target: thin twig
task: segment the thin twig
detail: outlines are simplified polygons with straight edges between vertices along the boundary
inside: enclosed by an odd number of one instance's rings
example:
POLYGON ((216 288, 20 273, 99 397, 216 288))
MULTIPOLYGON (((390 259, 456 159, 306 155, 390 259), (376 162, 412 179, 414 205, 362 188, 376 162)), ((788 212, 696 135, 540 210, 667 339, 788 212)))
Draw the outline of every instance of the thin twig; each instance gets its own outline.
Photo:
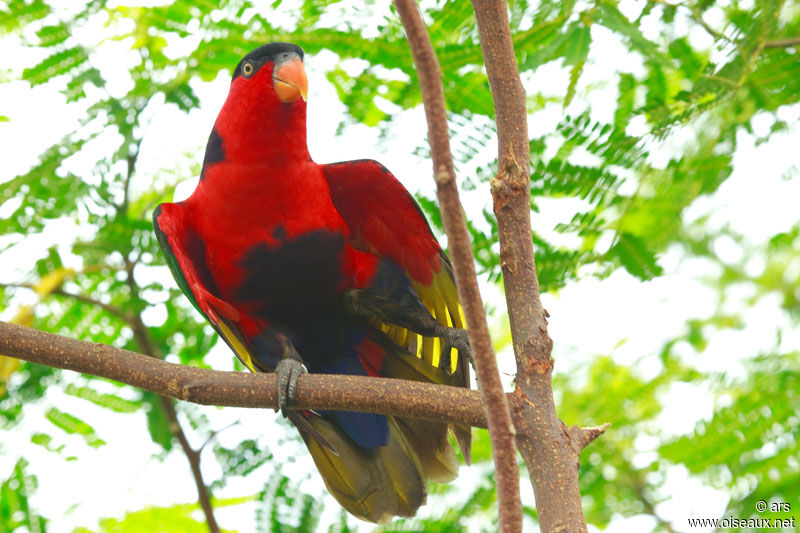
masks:
MULTIPOLYGON (((162 395, 161 404, 167 418, 169 428, 178 441, 189 463, 198 494, 198 499, 205 516, 210 533, 220 533, 220 529, 213 511, 210 492, 204 481, 200 465, 200 451, 193 449, 177 416, 173 400, 162 395)), ((162 359, 162 355, 153 342, 139 312, 130 315, 128 323, 140 348, 147 356, 157 359, 162 359)), ((138 286, 134 277, 135 262, 126 257, 125 261, 126 283, 129 287, 132 301, 136 301, 140 299, 138 286)))
POLYGON ((232 427, 240 424, 241 420, 237 420, 211 432, 201 446, 196 450, 199 455, 205 448, 209 444, 222 432, 232 427))
MULTIPOLYGON (((198 493, 198 497, 210 533, 220 533, 220 529, 213 511, 210 492, 203 479, 200 464, 200 453, 192 448, 177 416, 173 400, 162 395, 161 404, 168 421, 169 428, 173 435, 178 441, 189 463, 198 493)), ((127 172, 124 179, 123 188, 123 197, 121 203, 115 205, 118 217, 125 218, 129 217, 130 193, 131 182, 134 175, 142 141, 140 136, 135 142, 129 145, 129 151, 127 157, 127 172)), ((141 350, 148 356, 161 359, 161 355, 153 342, 139 312, 127 316, 127 321, 141 350)), ((139 289, 134 277, 134 270, 138 259, 132 259, 132 251, 125 259, 126 283, 130 290, 131 300, 135 302, 140 301, 139 289)), ((138 121, 144 106, 137 106, 134 121, 138 121)))
POLYGON ((792 37, 794 38, 779 39, 781 40, 766 41, 764 44, 764 48, 781 48, 796 47, 800 46, 800 37, 792 37))
POLYGON ((441 72, 437 58, 415 0, 394 0, 404 27, 417 70, 428 126, 428 133, 437 192, 457 282, 459 297, 464 311, 479 384, 487 414, 492 446, 498 495, 499 525, 500 531, 511 532, 521 531, 522 518, 513 424, 505 396, 478 286, 473 254, 460 200, 450 147, 441 72))
POLYGON ((200 504, 206 518, 208 528, 211 533, 221 533, 214 514, 208 489, 204 481, 200 467, 200 456, 202 448, 197 450, 193 449, 177 417, 177 414, 173 400, 167 397, 161 396, 160 398, 162 407, 166 415, 172 432, 179 442, 189 463, 198 494, 200 504))
POLYGON ((637 479, 635 483, 635 493, 644 506, 646 511, 652 516, 653 516, 663 529, 670 533, 676 533, 670 522, 666 520, 656 511, 655 507, 645 493, 645 486, 642 479, 637 479))
MULTIPOLYGON (((126 322, 131 318, 120 308, 111 304, 108 304, 85 295, 66 291, 60 288, 51 290, 50 294, 64 297, 99 307, 102 309, 126 322)), ((13 288, 22 288, 36 291, 36 286, 28 283, 0 283, 0 287, 13 288)))
MULTIPOLYGON (((208 526, 211 533, 218 533, 220 530, 214 515, 209 492, 204 482, 200 468, 200 451, 192 448, 178 419, 173 402, 170 398, 162 396, 160 402, 168 421, 169 428, 178 441, 188 460, 198 492, 199 501, 206 517, 208 526)), ((123 320, 131 329, 140 348, 150 357, 160 357, 153 343, 139 314, 128 314, 118 307, 99 301, 85 295, 67 292, 60 288, 52 289, 50 294, 66 297, 99 307, 123 320)), ((133 279, 133 263, 126 261, 127 281, 134 297, 138 299, 138 287, 133 279)), ((20 283, 12 284, 4 283, 0 286, 36 290, 35 286, 31 284, 20 283)))
POLYGON ((736 46, 737 43, 731 39, 722 32, 718 32, 707 23, 703 18, 702 13, 686 5, 683 6, 691 12, 690 19, 697 23, 699 25, 710 35, 717 41, 725 41, 736 46))
POLYGON ((703 79, 706 79, 719 82, 734 88, 738 88, 738 84, 734 81, 724 77, 708 74, 701 74, 699 77, 703 79))

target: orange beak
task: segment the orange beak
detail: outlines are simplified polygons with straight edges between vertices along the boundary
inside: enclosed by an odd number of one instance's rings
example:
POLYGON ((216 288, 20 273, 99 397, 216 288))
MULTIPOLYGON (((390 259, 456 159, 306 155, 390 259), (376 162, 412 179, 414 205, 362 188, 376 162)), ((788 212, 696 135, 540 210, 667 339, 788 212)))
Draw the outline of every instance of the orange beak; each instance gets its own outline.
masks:
POLYGON ((306 101, 308 88, 308 83, 306 73, 302 62, 300 58, 296 56, 280 64, 275 71, 273 77, 275 90, 279 98, 286 103, 290 103, 296 101, 299 97, 306 101))

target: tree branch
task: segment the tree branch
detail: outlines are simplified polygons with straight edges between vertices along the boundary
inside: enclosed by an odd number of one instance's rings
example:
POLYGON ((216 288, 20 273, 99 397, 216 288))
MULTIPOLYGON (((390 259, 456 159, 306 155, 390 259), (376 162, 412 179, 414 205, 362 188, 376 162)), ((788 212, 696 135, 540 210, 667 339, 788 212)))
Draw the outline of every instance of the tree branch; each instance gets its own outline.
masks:
POLYGON ((764 42, 764 48, 779 48, 796 47, 800 46, 800 37, 792 37, 794 38, 789 38, 771 41, 764 42))
POLYGON ((664 519, 656 510, 654 505, 650 500, 645 493, 645 482, 640 478, 635 481, 634 492, 644 506, 647 513, 654 517, 661 527, 668 533, 676 533, 670 522, 664 519))
POLYGON ((533 485, 541 532, 565 531, 576 532, 587 530, 582 511, 578 477, 578 455, 590 436, 579 430, 575 436, 559 418, 555 409, 552 388, 552 341, 547 332, 547 314, 542 305, 533 252, 530 212, 530 145, 527 128, 526 96, 520 77, 511 37, 506 1, 472 0, 496 114, 498 141, 498 171, 491 184, 495 214, 497 218, 501 265, 517 367, 516 388, 512 397, 512 413, 517 434, 517 446, 525 461, 533 485))
POLYGON ((506 532, 522 531, 522 518, 518 470, 514 440, 514 429, 499 373, 477 280, 473 254, 460 200, 450 147, 441 72, 437 58, 415 0, 394 0, 404 27, 417 70, 428 126, 428 134, 439 203, 446 232, 460 299, 464 311, 479 384, 487 415, 493 453, 498 500, 500 530, 506 532))
MULTIPOLYGON (((178 441, 187 458, 197 490, 199 502, 205 516, 210 533, 220 533, 220 529, 213 511, 210 492, 203 478, 200 466, 200 450, 196 450, 191 446, 180 422, 172 399, 162 395, 160 401, 168 421, 169 429, 178 441)), ((161 360, 162 356, 153 343, 150 335, 139 313, 130 314, 128 321, 138 345, 144 351, 147 356, 161 360)), ((130 289, 132 301, 136 301, 140 299, 138 286, 134 277, 134 270, 135 264, 127 257, 125 261, 126 282, 130 289)), ((132 171, 129 167, 129 176, 132 171)), ((127 210, 127 199, 125 203, 127 210)))
POLYGON ((206 519, 207 525, 211 533, 220 533, 220 529, 214 514, 209 492, 203 478, 200 466, 200 457, 202 448, 197 450, 192 447, 178 419, 177 414, 173 400, 162 395, 160 401, 169 422, 170 429, 173 434, 178 440, 188 460, 197 491, 200 504, 206 519))
MULTIPOLYGON (((200 468, 200 450, 193 450, 179 421, 172 400, 162 395, 160 402, 168 421, 169 429, 178 441, 188 460, 198 492, 199 502, 206 518, 210 533, 219 533, 220 530, 214 515, 209 492, 203 480, 200 468)), ((59 287, 50 291, 49 295, 58 295, 99 307, 122 320, 130 327, 141 350, 148 356, 160 358, 160 354, 153 344, 149 334, 139 314, 129 314, 116 306, 102 302, 85 295, 67 292, 59 287)), ((133 277, 133 263, 126 260, 127 283, 130 287, 132 296, 138 300, 138 288, 133 277)), ((0 287, 23 288, 37 291, 36 285, 23 283, 0 283, 0 287)))
MULTIPOLYGON (((115 316, 126 322, 131 318, 120 308, 116 306, 102 302, 85 295, 68 292, 60 288, 55 288, 49 293, 51 294, 73 299, 88 304, 97 306, 115 316)), ((36 287, 32 284, 24 283, 0 283, 0 287, 15 288, 22 288, 36 291, 36 287)))
MULTIPOLYGON (((167 397, 205 405, 277 409, 277 382, 274 374, 217 371, 170 363, 151 357, 99 343, 86 342, 0 321, 0 354, 31 362, 85 373, 118 381, 167 397)), ((439 421, 447 421, 485 428, 487 424, 479 392, 458 387, 395 379, 355 376, 305 374, 299 378, 295 408, 313 410, 347 410, 403 416, 439 421)))

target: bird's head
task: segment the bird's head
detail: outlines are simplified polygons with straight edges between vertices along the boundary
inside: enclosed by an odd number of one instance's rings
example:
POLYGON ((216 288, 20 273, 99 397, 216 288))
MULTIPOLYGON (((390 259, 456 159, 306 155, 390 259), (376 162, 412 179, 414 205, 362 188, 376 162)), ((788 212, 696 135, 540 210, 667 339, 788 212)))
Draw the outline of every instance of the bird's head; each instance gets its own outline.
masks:
POLYGON ((305 122, 308 83, 303 61, 304 54, 302 49, 294 44, 277 42, 261 46, 244 56, 234 70, 229 94, 215 124, 215 130, 222 140, 222 147, 228 160, 254 157, 259 154, 265 156, 266 152, 285 153, 297 151, 299 157, 307 158, 305 122))
POLYGON ((307 99, 308 83, 303 63, 303 50, 294 44, 277 42, 264 45, 247 54, 240 62, 234 71, 231 90, 238 89, 246 92, 257 98, 269 101, 279 100, 282 104, 291 104, 302 98, 303 102, 307 99))

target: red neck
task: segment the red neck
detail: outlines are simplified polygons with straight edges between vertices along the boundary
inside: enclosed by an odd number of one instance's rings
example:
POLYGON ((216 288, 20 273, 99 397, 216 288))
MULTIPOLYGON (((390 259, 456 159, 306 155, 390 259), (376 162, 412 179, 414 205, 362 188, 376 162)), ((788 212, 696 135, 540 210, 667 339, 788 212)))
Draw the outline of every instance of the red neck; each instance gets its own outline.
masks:
POLYGON ((302 99, 289 103, 282 102, 277 96, 272 85, 272 68, 268 66, 260 70, 252 79, 246 79, 240 76, 233 80, 229 94, 215 124, 215 128, 223 141, 224 161, 235 164, 258 165, 268 162, 273 165, 285 162, 310 161, 306 140, 306 103, 302 99))
MULTIPOLYGON (((307 190, 309 194, 316 193, 322 182, 321 172, 311 160, 306 143, 306 103, 301 99, 287 104, 278 98, 273 87, 271 66, 267 65, 250 79, 239 76, 233 80, 229 94, 213 127, 221 140, 222 159, 212 163, 204 170, 204 176, 192 196, 191 202, 206 203, 206 209, 230 210, 229 215, 243 216, 242 207, 253 204, 291 207, 291 199, 301 200, 304 196, 294 194, 298 190, 307 190)), ((262 210, 253 209, 252 214, 262 210)))

